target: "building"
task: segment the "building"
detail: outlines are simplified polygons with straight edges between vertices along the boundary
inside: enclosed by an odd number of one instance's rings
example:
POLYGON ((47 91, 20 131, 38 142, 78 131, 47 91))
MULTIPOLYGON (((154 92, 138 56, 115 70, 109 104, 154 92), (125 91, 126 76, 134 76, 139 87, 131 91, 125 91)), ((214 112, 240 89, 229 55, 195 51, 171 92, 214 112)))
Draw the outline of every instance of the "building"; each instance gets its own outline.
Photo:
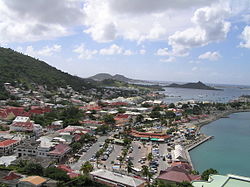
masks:
POLYGON ((8 155, 14 152, 15 147, 19 144, 20 141, 16 140, 7 139, 7 140, 0 141, 0 155, 8 155))
POLYGON ((20 174, 16 173, 12 171, 6 170, 1 169, 0 172, 0 184, 4 184, 9 187, 16 187, 17 183, 18 185, 19 179, 23 178, 24 177, 20 174))
POLYGON ((102 169, 100 169, 90 173, 91 178, 95 181, 112 187, 120 186, 127 187, 142 187, 146 186, 146 181, 136 178, 124 175, 106 170, 102 169))
POLYGON ((30 140, 32 141, 26 141, 19 145, 18 145, 16 149, 17 149, 17 153, 18 157, 29 156, 37 156, 37 150, 39 143, 39 142, 34 141, 30 140))
POLYGON ((133 137, 138 138, 142 140, 160 141, 165 141, 170 138, 170 136, 164 133, 160 133, 148 132, 141 132, 134 130, 132 130, 130 134, 133 137))
POLYGON ((55 159, 60 162, 71 150, 70 146, 61 143, 57 145, 53 148, 55 149, 51 151, 48 153, 48 157, 49 156, 53 159, 55 159))
POLYGON ((57 185, 57 181, 55 181, 51 179, 46 178, 38 176, 31 176, 24 178, 20 179, 17 185, 17 187, 40 187, 44 186, 49 187, 56 187, 57 185))
POLYGON ((193 181, 192 184, 195 187, 249 187, 250 185, 250 177, 246 177, 235 175, 227 174, 229 175, 210 175, 210 176, 208 181, 193 181))
POLYGON ((174 150, 173 149, 171 153, 172 155, 172 160, 175 162, 179 162, 177 161, 183 162, 187 162, 187 157, 185 149, 180 145, 175 145, 175 149, 174 150))
POLYGON ((31 122, 29 117, 17 116, 13 121, 11 125, 10 126, 10 131, 27 132, 32 132, 36 134, 36 136, 40 136, 42 133, 42 129, 41 125, 37 124, 33 124, 35 123, 32 121, 31 122))
POLYGON ((188 170, 187 170, 181 166, 173 166, 168 168, 164 171, 161 171, 159 177, 158 175, 157 180, 159 180, 163 182, 164 183, 174 183, 183 182, 185 181, 190 182, 194 180, 200 180, 200 176, 198 175, 194 175, 189 173, 191 172, 188 170))

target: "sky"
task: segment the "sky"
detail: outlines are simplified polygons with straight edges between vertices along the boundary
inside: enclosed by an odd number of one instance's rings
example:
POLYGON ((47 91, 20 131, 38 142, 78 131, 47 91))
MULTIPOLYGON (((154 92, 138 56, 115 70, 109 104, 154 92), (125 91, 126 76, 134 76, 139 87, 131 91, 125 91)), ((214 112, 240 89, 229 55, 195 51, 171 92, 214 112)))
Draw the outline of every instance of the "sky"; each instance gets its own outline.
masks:
POLYGON ((61 70, 84 78, 100 73, 121 74, 131 78, 147 80, 154 80, 184 82, 196 82, 250 85, 250 0, 139 0, 0 0, 0 46, 10 48, 41 60, 61 70))

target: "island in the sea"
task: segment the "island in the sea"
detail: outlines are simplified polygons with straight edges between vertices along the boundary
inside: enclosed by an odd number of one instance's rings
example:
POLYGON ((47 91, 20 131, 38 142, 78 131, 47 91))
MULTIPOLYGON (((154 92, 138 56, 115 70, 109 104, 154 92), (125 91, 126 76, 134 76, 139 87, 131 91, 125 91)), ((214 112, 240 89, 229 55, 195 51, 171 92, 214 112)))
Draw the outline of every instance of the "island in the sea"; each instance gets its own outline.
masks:
POLYGON ((196 89, 211 90, 221 90, 210 86, 208 86, 203 83, 199 81, 197 83, 193 83, 179 84, 173 83, 169 85, 165 86, 167 87, 180 88, 196 89))

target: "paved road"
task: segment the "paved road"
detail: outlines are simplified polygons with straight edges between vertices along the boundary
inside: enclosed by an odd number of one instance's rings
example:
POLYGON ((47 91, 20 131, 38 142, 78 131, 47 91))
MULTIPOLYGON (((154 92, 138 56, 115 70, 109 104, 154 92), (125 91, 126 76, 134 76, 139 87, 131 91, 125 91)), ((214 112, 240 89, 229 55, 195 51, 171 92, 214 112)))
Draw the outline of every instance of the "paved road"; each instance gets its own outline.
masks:
POLYGON ((98 138, 97 142, 93 144, 89 150, 82 156, 81 157, 77 162, 71 165, 71 168, 74 170, 78 170, 82 167, 81 166, 84 162, 89 160, 92 156, 96 154, 96 152, 100 149, 100 145, 109 137, 107 136, 102 136, 98 138))
POLYGON ((147 157, 147 155, 149 151, 150 150, 148 146, 145 146, 144 148, 143 144, 138 141, 133 141, 131 145, 132 145, 133 149, 132 153, 129 155, 135 159, 132 160, 134 167, 139 168, 141 168, 142 164, 138 162, 142 157, 147 157), (139 149, 139 146, 141 146, 141 149, 139 149))
MULTIPOLYGON (((160 143, 159 146, 159 152, 160 156, 164 156, 162 155, 166 156, 168 152, 167 149, 168 148, 167 143, 160 143)), ((163 158, 161 158, 160 157, 159 162, 158 172, 162 170, 168 169, 166 168, 170 165, 166 162, 168 161, 163 161, 163 158)))
POLYGON ((117 156, 121 155, 121 151, 123 147, 123 146, 118 145, 114 145, 114 149, 113 150, 109 156, 109 157, 104 163, 103 161, 103 165, 106 165, 106 168, 110 170, 112 170, 113 163, 112 165, 111 163, 112 161, 117 162, 116 157, 117 159, 117 156))

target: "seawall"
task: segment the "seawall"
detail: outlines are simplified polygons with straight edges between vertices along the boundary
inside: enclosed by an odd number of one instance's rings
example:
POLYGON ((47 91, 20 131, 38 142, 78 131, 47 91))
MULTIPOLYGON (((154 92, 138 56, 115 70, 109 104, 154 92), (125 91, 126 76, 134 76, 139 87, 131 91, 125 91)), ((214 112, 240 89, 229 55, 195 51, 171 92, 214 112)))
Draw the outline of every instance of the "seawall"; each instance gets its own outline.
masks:
POLYGON ((209 140, 213 138, 213 136, 208 136, 198 142, 194 144, 187 148, 186 149, 186 153, 187 159, 193 170, 194 170, 194 166, 193 166, 191 158, 189 152, 190 151, 200 145, 209 140))

